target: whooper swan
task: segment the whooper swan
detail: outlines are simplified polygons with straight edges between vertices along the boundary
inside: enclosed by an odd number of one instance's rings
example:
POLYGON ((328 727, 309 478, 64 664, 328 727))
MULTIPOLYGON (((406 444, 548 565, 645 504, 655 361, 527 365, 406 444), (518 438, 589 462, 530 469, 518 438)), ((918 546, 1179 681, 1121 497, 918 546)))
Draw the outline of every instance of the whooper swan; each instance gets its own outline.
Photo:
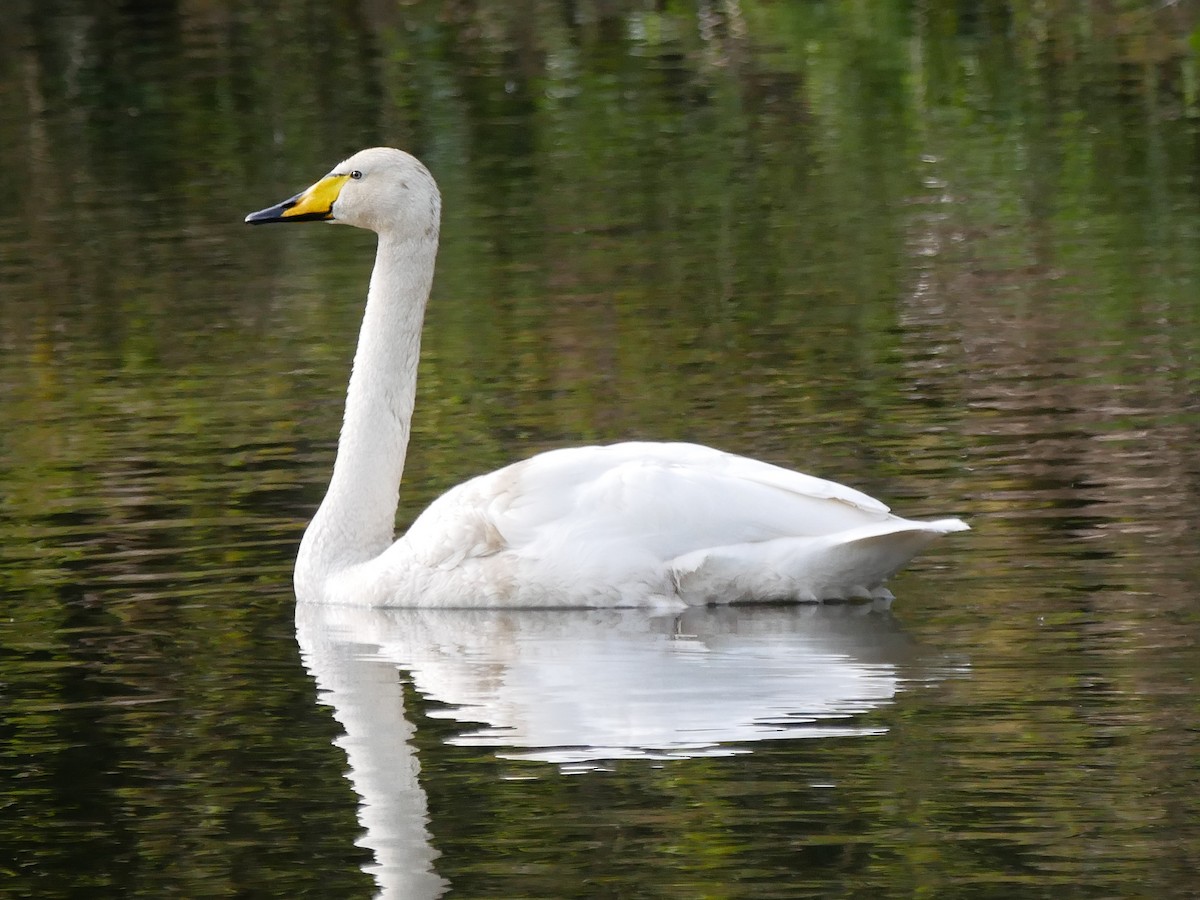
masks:
POLYGON ((356 153, 300 195, 246 217, 248 223, 325 221, 367 228, 378 233, 378 247, 346 400, 343 426, 329 488, 300 545, 294 575, 297 600, 375 606, 491 607, 685 605, 752 601, 811 600, 888 595, 881 584, 938 535, 968 528, 960 520, 913 521, 893 516, 883 503, 851 488, 758 461, 687 443, 623 443, 549 451, 465 482, 439 497, 397 541, 394 524, 413 411, 422 321, 433 278, 439 231, 440 195, 433 177, 415 157, 394 148, 372 148, 356 153))

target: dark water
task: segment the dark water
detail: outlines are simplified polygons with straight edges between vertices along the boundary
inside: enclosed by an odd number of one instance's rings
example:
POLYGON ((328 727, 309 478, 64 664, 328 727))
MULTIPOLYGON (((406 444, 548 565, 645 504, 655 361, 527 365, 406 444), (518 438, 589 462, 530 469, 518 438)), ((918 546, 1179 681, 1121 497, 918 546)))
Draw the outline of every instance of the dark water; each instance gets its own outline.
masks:
POLYGON ((1200 36, 1194 7, 968 4, 290 4, 285 12, 223 3, 159 4, 15 2, 0 44, 0 598, 0 894, 6 897, 406 897, 1191 896, 1200 862, 1199 517, 1200 497, 1200 36), (326 482, 371 254, 369 235, 314 226, 250 231, 241 217, 306 185, 355 148, 379 142, 416 151, 440 179, 446 210, 400 525, 451 484, 542 448, 630 437, 698 440, 849 482, 914 515, 964 515, 975 530, 945 541, 894 581, 895 605, 699 610, 671 619, 621 613, 295 611, 289 586, 293 550, 326 482))

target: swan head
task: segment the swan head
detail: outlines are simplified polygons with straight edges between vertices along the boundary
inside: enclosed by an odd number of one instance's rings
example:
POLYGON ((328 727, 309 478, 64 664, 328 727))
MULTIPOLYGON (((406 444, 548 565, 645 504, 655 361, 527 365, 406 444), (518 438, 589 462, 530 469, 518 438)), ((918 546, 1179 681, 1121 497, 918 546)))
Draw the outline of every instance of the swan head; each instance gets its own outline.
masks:
POLYGON ((376 147, 360 151, 337 165, 324 177, 302 192, 278 204, 248 215, 244 221, 251 224, 286 222, 323 221, 353 225, 391 236, 413 238, 436 238, 440 219, 440 195, 433 177, 421 162, 406 152, 392 148, 376 147))

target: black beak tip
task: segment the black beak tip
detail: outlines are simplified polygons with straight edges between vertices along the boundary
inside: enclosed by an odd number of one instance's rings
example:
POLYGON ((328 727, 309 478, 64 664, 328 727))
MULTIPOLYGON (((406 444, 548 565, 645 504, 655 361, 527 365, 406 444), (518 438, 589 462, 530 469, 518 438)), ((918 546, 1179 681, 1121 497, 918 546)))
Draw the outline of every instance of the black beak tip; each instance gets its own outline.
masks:
POLYGON ((245 218, 244 222, 248 224, 266 224, 281 221, 281 214, 288 208, 282 204, 268 208, 250 213, 245 218))

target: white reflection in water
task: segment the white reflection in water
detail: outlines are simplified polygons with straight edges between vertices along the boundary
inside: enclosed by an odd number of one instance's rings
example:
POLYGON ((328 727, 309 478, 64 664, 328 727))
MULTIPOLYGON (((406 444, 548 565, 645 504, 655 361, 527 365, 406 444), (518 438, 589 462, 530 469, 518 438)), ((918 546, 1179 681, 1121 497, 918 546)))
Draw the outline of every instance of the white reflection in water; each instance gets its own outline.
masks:
POLYGON ((360 819, 376 861, 371 870, 384 897, 437 897, 446 887, 433 868, 425 798, 418 781, 419 762, 412 746, 413 720, 405 711, 397 668, 407 672, 420 694, 446 705, 432 714, 463 722, 456 744, 496 747, 501 757, 542 760, 572 772, 618 758, 678 758, 747 752, 746 743, 764 740, 874 734, 881 729, 855 724, 854 716, 888 703, 906 680, 919 676, 915 649, 889 614, 867 605, 701 608, 662 617, 643 610, 381 610, 305 605, 297 608, 297 636, 306 665, 346 733, 337 741, 348 757, 350 781, 361 798, 360 819))

